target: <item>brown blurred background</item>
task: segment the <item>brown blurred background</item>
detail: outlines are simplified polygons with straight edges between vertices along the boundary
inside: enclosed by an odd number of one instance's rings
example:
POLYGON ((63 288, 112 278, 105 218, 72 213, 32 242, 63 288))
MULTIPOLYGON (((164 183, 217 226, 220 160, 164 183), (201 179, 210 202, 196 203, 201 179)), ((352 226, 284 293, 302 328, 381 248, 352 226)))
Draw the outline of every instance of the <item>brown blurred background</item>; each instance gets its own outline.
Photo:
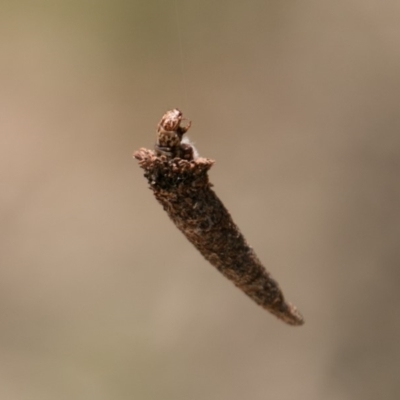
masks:
POLYGON ((2 1, 0 17, 0 183, 0 398, 5 400, 136 399, 140 400, 241 399, 371 400, 400 398, 400 270, 400 131, 400 4, 397 0, 320 2, 270 1, 72 1, 2 1), (216 191, 268 269, 307 319, 300 329, 287 326, 257 306, 215 271, 177 231, 153 197, 132 154, 137 148, 153 146, 156 125, 163 112, 177 106, 194 122, 189 135, 203 156, 218 160, 210 175, 216 191))

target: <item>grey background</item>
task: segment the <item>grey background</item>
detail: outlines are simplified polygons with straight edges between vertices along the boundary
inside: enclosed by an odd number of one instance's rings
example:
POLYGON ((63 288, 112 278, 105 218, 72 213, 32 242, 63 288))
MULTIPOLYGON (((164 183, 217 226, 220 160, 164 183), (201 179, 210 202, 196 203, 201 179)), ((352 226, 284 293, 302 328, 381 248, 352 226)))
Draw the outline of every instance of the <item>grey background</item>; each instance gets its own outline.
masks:
POLYGON ((0 219, 0 398, 9 400, 56 399, 184 399, 309 399, 399 399, 400 327, 399 299, 400 169, 400 3, 396 0, 302 1, 65 1, 2 1, 0 17, 0 219), (202 156, 218 160, 210 175, 216 191, 266 266, 307 319, 304 327, 288 327, 258 307, 208 265, 176 229, 153 198, 132 154, 137 148, 153 146, 156 125, 163 112, 178 106, 193 123, 190 134, 202 156))

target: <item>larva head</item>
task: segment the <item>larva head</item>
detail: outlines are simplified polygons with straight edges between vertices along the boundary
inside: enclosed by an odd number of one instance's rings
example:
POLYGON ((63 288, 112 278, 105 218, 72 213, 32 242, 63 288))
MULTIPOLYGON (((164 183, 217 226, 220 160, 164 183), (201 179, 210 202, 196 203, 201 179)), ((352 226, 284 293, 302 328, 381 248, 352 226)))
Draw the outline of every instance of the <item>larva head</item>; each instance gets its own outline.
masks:
POLYGON ((166 131, 175 131, 179 129, 180 123, 182 120, 182 113, 181 111, 177 109, 172 109, 174 110, 167 111, 162 118, 159 124, 159 128, 160 127, 166 131))

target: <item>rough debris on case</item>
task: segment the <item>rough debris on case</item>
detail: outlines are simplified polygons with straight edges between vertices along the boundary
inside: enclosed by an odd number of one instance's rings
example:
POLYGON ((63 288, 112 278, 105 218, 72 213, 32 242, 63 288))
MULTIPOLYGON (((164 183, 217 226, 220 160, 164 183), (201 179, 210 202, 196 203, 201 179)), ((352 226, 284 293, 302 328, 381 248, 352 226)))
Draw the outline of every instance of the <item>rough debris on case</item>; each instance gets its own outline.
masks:
POLYGON ((302 325, 305 321, 295 307, 286 301, 278 284, 267 271, 234 222, 230 214, 213 190, 207 173, 214 164, 213 160, 199 157, 196 150, 189 142, 184 140, 184 135, 191 126, 190 121, 183 125, 184 118, 179 110, 175 109, 166 113, 158 123, 155 151, 142 148, 134 154, 145 174, 153 194, 176 226, 207 260, 239 288, 259 305, 290 325, 302 325))

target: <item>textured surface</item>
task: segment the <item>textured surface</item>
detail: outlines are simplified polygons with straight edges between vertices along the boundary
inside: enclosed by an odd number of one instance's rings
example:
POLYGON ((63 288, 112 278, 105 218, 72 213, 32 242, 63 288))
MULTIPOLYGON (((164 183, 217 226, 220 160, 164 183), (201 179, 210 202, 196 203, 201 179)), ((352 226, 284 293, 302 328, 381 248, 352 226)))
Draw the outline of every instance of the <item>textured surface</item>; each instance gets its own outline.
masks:
POLYGON ((157 157, 154 152, 146 149, 142 149, 134 154, 145 171, 145 175, 156 198, 161 204, 177 227, 208 261, 258 304, 289 324, 294 325, 299 325, 303 324, 303 319, 294 306, 285 302, 283 295, 277 283, 268 273, 233 221, 229 213, 215 193, 211 188, 207 173, 214 163, 212 160, 201 158, 191 161, 175 158, 171 160, 164 156, 157 157))

